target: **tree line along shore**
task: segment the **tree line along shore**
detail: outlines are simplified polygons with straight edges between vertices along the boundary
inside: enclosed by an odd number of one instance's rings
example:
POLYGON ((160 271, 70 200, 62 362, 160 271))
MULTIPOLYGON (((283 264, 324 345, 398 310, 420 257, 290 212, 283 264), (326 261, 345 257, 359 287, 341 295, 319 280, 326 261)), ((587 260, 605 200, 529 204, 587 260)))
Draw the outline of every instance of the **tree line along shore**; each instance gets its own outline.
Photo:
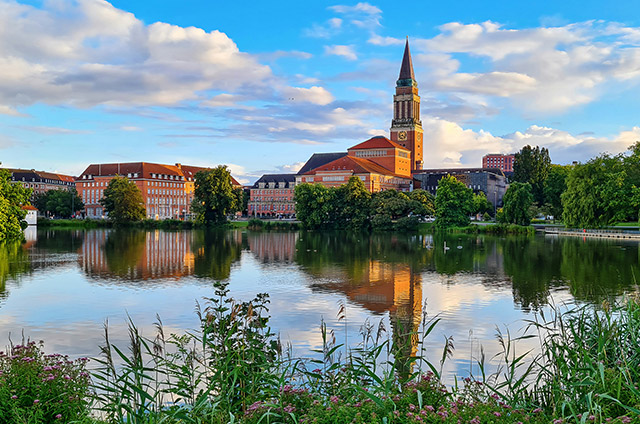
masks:
MULTIPOLYGON (((505 225, 528 226, 534 218, 542 216, 575 228, 600 228, 622 222, 629 223, 640 222, 640 142, 636 142, 627 152, 616 155, 602 154, 584 163, 563 166, 551 164, 548 149, 526 146, 515 155, 513 176, 500 208, 491 204, 483 192, 476 194, 453 176, 446 176, 439 180, 435 197, 426 191, 418 189, 407 193, 392 190, 370 193, 359 178, 353 177, 344 185, 335 188, 303 183, 295 187, 295 205, 299 228, 315 230, 331 229, 412 231, 418 229, 426 218, 435 218, 434 228, 468 227, 471 216, 505 225)), ((125 177, 113 178, 105 190, 101 203, 108 216, 106 223, 84 221, 80 223, 41 221, 41 225, 72 226, 132 225, 147 228, 181 229, 196 226, 221 226, 228 223, 228 217, 246 210, 247 196, 241 189, 232 187, 230 171, 224 166, 196 173, 194 200, 191 206, 194 218, 189 222, 168 221, 155 223, 145 219, 145 208, 140 190, 125 177)), ((26 212, 22 207, 33 202, 43 213, 60 218, 68 218, 83 207, 82 200, 74 190, 52 190, 31 199, 31 190, 9 182, 9 172, 0 169, 0 240, 21 238, 26 212)), ((252 221, 251 228, 298 228, 298 225, 274 225, 252 221)))

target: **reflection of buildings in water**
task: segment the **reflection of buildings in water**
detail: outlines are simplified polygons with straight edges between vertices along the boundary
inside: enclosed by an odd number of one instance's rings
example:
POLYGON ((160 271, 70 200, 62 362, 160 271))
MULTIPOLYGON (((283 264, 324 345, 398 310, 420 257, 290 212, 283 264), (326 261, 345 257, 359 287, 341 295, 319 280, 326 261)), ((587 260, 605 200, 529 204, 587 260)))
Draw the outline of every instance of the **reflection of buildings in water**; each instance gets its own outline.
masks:
POLYGON ((27 241, 22 245, 26 248, 29 248, 33 246, 37 241, 37 226, 33 225, 31 225, 26 228, 25 228, 23 232, 25 237, 25 241, 27 241))
POLYGON ((193 274, 194 264, 194 255, 191 250, 193 239, 193 232, 165 232, 161 231, 147 232, 123 232, 104 230, 100 230, 86 232, 79 259, 82 268, 90 277, 112 277, 125 278, 131 280, 142 280, 162 278, 179 278, 193 274))
POLYGON ((280 233, 266 232, 248 232, 247 237, 250 250, 259 258, 264 262, 293 262, 296 251, 296 246, 299 236, 299 232, 284 232, 280 233))
POLYGON ((413 272, 407 264, 394 264, 371 260, 362 274, 353 278, 342 278, 340 282, 335 282, 324 284, 317 284, 312 288, 320 290, 326 290, 344 293, 349 300, 375 313, 381 314, 388 311, 393 332, 393 340, 399 353, 396 359, 396 368, 401 375, 410 371, 407 362, 408 358, 416 356, 419 338, 417 334, 422 317, 422 285, 421 274, 413 272))

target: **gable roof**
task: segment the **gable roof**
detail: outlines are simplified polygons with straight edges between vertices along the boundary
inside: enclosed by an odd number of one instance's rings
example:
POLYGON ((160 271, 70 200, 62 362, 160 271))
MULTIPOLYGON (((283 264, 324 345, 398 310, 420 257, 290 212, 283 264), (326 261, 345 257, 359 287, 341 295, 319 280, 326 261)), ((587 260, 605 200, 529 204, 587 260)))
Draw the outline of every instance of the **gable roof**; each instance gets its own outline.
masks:
MULTIPOLYGON (((253 184, 253 188, 258 188, 260 183, 269 183, 273 182, 287 184, 291 184, 295 183, 295 178, 296 174, 265 174, 253 184)), ((283 187, 278 187, 281 188, 283 187)))
POLYGON ((314 175, 319 172, 327 172, 345 170, 350 170, 355 174, 372 173, 391 176, 394 176, 406 179, 411 179, 411 177, 396 174, 376 163, 367 159, 350 156, 345 156, 307 172, 306 175, 314 175))
POLYGON ((331 153, 314 153, 305 164, 297 173, 297 175, 305 174, 317 168, 335 160, 347 155, 347 152, 335 152, 331 153))
MULTIPOLYGON (((84 175, 101 176, 109 176, 133 174, 138 174, 140 178, 150 179, 152 174, 156 174, 171 175, 179 177, 184 177, 184 181, 193 181, 196 173, 202 170, 212 169, 210 168, 200 167, 178 164, 174 165, 160 164, 144 162, 134 162, 130 163, 122 163, 90 164, 82 173, 79 179, 84 175)), ((233 176, 231 178, 233 186, 242 186, 233 176)))
POLYGON ((368 140, 358 144, 348 149, 349 150, 355 150, 381 148, 397 148, 409 151, 409 150, 383 136, 375 136, 368 140))

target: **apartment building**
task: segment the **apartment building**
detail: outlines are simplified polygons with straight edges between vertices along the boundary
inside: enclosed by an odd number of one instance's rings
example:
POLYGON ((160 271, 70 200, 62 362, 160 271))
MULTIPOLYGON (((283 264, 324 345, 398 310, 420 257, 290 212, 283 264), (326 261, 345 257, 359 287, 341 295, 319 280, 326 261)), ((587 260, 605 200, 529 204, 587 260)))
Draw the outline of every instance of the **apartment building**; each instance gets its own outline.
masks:
MULTIPOLYGON (((190 206, 193 199, 195 186, 195 175, 198 171, 208 169, 203 167, 187 166, 178 163, 174 165, 159 164, 144 162, 128 163, 90 164, 76 180, 76 188, 85 205, 85 216, 91 218, 105 218, 105 213, 100 202, 108 185, 110 180, 117 176, 125 177, 134 182, 141 191, 148 219, 185 219, 190 217, 190 206)), ((239 183, 232 177, 233 186, 241 187, 239 183)))

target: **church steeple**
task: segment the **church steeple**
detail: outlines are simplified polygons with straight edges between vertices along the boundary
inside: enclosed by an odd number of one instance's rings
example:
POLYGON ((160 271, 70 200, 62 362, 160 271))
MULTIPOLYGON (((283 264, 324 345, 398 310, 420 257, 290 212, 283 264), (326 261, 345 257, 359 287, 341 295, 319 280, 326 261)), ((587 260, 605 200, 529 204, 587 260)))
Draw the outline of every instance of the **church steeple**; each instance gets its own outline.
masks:
POLYGON ((397 87, 404 86, 417 86, 417 81, 416 83, 413 67, 409 46, 408 37, 407 38, 402 63, 399 76, 397 83, 397 87))
POLYGON ((407 36, 399 77, 396 84, 394 99, 394 113, 390 133, 390 139, 411 151, 411 170, 414 171, 422 169, 423 161, 423 132, 420 117, 420 98, 418 92, 418 87, 413 68, 408 39, 407 36))

